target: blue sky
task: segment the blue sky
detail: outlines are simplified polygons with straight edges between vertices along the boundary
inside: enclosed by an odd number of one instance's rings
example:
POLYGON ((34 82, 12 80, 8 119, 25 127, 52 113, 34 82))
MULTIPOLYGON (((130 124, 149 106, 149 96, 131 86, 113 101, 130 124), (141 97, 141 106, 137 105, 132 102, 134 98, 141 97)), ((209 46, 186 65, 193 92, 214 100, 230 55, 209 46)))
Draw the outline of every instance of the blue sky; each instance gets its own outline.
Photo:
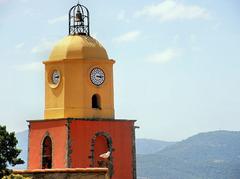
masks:
MULTIPOLYGON (((169 0, 165 1, 159 0, 132 0, 112 1, 82 0, 81 3, 88 7, 91 17, 91 35, 98 39, 107 50, 110 57, 117 61, 114 68, 115 98, 116 118, 133 119, 139 120, 136 125, 141 126, 137 131, 137 138, 151 138, 165 140, 181 140, 199 132, 218 130, 240 130, 240 22, 240 2, 236 0, 169 0)), ((9 130, 21 131, 27 128, 26 119, 43 119, 44 97, 44 77, 42 61, 47 59, 50 52, 56 42, 68 34, 68 21, 67 17, 68 11, 77 2, 66 0, 61 1, 53 0, 49 1, 45 0, 40 1, 20 0, 0 0, 0 62, 1 66, 0 75, 1 84, 0 91, 0 109, 1 124, 7 125, 9 130)))

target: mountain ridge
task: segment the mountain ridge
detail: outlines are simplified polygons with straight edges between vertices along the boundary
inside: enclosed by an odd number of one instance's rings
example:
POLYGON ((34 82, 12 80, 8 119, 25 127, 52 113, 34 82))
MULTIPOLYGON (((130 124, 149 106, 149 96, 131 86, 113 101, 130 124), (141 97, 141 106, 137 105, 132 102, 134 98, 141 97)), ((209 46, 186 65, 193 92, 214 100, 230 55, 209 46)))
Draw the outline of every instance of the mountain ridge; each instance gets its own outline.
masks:
POLYGON ((214 131, 210 132, 200 133, 182 141, 172 145, 168 146, 162 150, 155 153, 154 154, 140 155, 137 156, 138 176, 151 178, 152 179, 157 179, 161 178, 168 179, 201 179, 240 179, 240 132, 236 131, 214 131))

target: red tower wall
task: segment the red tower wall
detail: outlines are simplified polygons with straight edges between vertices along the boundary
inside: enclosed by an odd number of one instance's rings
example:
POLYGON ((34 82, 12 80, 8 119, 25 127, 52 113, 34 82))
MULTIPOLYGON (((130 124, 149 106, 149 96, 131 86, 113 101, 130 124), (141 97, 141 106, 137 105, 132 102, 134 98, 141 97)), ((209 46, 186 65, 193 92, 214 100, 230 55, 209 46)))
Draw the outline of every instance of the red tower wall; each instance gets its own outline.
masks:
POLYGON ((110 135, 112 142, 112 146, 114 150, 112 153, 113 163, 113 170, 114 172, 113 179, 132 179, 134 171, 133 170, 133 158, 136 154, 133 154, 134 141, 133 136, 134 125, 134 121, 121 120, 103 121, 91 121, 77 120, 73 120, 70 125, 71 132, 70 130, 72 152, 71 157, 72 163, 72 167, 89 167, 91 164, 91 159, 87 157, 91 155, 91 150, 92 140, 97 132, 104 132, 110 135))
POLYGON ((49 135, 52 140, 53 149, 52 155, 53 159, 52 164, 52 168, 65 168, 67 163, 66 159, 67 139, 67 132, 66 121, 64 120, 57 121, 51 120, 53 121, 49 121, 43 120, 45 121, 38 121, 30 122, 29 131, 29 141, 28 162, 28 169, 41 169, 42 167, 42 143, 46 135, 49 135))
POLYGON ((108 171, 113 171, 113 175, 112 179, 131 179, 135 178, 135 147, 134 124, 135 121, 131 120, 92 120, 70 119, 63 119, 61 120, 52 120, 30 121, 29 132, 29 138, 28 169, 42 169, 42 143, 46 135, 50 136, 52 143, 52 156, 53 160, 52 164, 52 168, 79 168, 100 167, 96 161, 101 160, 101 159, 107 162, 111 161, 113 169, 108 171), (112 152, 110 158, 105 160, 99 157, 100 154, 110 150, 109 144, 110 143, 112 152), (106 136, 95 136, 100 133, 106 136))

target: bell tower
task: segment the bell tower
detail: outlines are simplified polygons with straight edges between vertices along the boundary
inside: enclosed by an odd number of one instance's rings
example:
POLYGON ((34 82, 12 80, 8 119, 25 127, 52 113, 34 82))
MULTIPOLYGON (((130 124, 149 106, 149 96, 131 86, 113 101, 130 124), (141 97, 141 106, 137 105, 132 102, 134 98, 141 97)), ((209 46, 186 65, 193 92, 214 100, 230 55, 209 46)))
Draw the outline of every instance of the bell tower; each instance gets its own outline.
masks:
POLYGON ((69 34, 57 43, 54 47, 48 59, 43 62, 45 66, 45 104, 44 119, 38 120, 29 120, 29 126, 28 169, 31 170, 45 172, 52 172, 52 169, 60 169, 65 171, 66 168, 72 168, 71 170, 78 168, 85 170, 98 170, 98 168, 104 168, 108 173, 109 178, 114 179, 136 179, 135 129, 135 120, 119 119, 115 119, 114 112, 114 96, 113 73, 113 66, 115 61, 109 58, 106 50, 100 43, 90 35, 89 16, 89 11, 85 6, 78 4, 69 9, 69 34))
POLYGON ((48 60, 43 62, 45 66, 45 119, 72 118, 91 118, 114 119, 113 69, 113 65, 115 61, 108 58, 107 52, 101 44, 97 40, 90 36, 89 25, 89 13, 87 8, 82 5, 78 4, 72 7, 69 12, 69 36, 66 37, 59 41, 53 49, 48 60))

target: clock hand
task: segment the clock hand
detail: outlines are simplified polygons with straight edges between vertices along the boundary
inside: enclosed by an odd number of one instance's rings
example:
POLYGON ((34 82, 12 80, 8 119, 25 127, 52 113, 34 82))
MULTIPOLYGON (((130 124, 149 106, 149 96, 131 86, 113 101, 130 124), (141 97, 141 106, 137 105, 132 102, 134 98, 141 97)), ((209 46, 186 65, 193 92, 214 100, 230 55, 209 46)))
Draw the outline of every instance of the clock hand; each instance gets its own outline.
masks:
POLYGON ((103 76, 98 75, 95 77, 102 78, 103 78, 103 76))

